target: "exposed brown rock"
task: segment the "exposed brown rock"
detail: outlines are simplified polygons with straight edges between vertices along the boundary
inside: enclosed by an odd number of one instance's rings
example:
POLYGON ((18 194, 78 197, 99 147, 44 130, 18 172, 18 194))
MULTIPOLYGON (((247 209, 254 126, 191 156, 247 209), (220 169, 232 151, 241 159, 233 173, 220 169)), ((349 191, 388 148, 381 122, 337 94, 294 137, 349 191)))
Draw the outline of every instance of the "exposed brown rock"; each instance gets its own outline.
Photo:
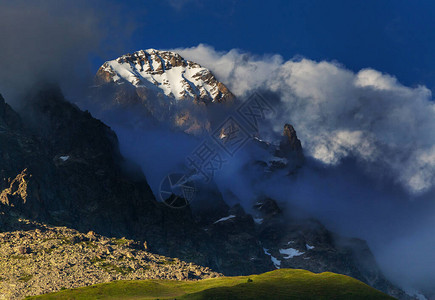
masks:
POLYGON ((58 291, 64 288, 73 288, 117 280, 163 279, 194 280, 222 276, 208 268, 189 263, 148 252, 143 248, 136 248, 137 243, 133 240, 105 237, 92 232, 86 234, 64 227, 53 227, 22 219, 17 221, 22 226, 27 227, 26 230, 0 233, 0 294, 6 299, 21 299, 25 296, 41 294, 58 291))
POLYGON ((25 204, 27 200, 28 192, 27 193, 28 180, 29 176, 27 173, 27 169, 25 169, 12 180, 10 178, 8 179, 9 187, 1 191, 0 196, 0 203, 13 207, 19 203, 25 204))
POLYGON ((136 111, 141 111, 144 115, 169 124, 188 133, 198 134, 208 131, 210 126, 207 117, 207 110, 223 103, 232 104, 235 98, 231 91, 208 70, 193 62, 186 60, 181 56, 174 52, 150 49, 135 52, 131 54, 126 54, 115 60, 117 63, 124 64, 133 70, 128 78, 116 73, 112 67, 113 61, 105 62, 97 72, 95 79, 97 85, 94 89, 94 98, 106 109, 116 108, 120 106, 127 107, 134 106, 136 111), (156 80, 155 75, 161 75, 177 66, 183 68, 180 78, 173 78, 174 84, 183 86, 176 96, 173 89, 169 94, 163 90, 171 85, 167 79, 156 80), (144 79, 140 72, 145 72, 148 78, 144 79), (193 74, 187 80, 186 73, 193 74), (184 113, 186 108, 190 110, 189 114, 184 113), (193 83, 198 79, 199 84, 193 83))
POLYGON ((284 128, 283 135, 286 139, 284 139, 281 143, 281 148, 283 148, 287 149, 291 151, 302 151, 302 148, 301 143, 297 136, 296 132, 293 126, 289 124, 285 124, 284 128))
POLYGON ((301 142, 298 138, 295 130, 293 126, 289 124, 285 124, 281 141, 278 148, 275 153, 275 156, 279 157, 284 158, 295 168, 302 166, 304 159, 303 151, 302 147, 301 142))

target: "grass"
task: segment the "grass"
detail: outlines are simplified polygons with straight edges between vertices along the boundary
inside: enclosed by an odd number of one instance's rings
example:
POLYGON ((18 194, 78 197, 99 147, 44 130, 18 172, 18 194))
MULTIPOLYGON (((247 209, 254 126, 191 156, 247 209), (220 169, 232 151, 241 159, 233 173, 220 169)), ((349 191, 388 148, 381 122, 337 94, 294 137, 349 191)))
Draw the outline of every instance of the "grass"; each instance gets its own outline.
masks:
POLYGON ((106 260, 103 258, 99 258, 95 257, 91 259, 90 258, 90 262, 93 264, 100 263, 98 262, 103 262, 106 260))
POLYGON ((25 282, 26 282, 30 281, 33 277, 33 275, 27 274, 22 274, 18 280, 25 282))
POLYGON ((111 273, 116 272, 114 273, 119 273, 123 275, 125 275, 131 272, 132 270, 131 268, 122 266, 120 267, 115 265, 111 263, 101 263, 100 265, 106 272, 111 273))
POLYGON ((160 261, 157 263, 161 264, 166 265, 171 265, 176 264, 176 260, 172 259, 167 259, 165 260, 160 261))
POLYGON ((158 280, 124 281, 117 281, 80 288, 62 291, 55 293, 32 297, 26 299, 153 299, 188 299, 192 300, 207 299, 329 299, 394 299, 353 278, 328 272, 317 274, 304 270, 290 269, 281 269, 259 275, 232 277, 224 277, 194 281, 158 280))
POLYGON ((93 258, 89 261, 93 264, 96 264, 107 272, 110 273, 114 273, 112 272, 123 274, 121 275, 125 275, 131 272, 132 270, 131 268, 124 266, 118 266, 109 262, 107 262, 104 258, 100 258, 94 257, 96 258, 93 258))
POLYGON ((125 238, 123 238, 115 239, 117 238, 112 238, 112 242, 113 244, 121 246, 126 244, 130 241, 125 238))

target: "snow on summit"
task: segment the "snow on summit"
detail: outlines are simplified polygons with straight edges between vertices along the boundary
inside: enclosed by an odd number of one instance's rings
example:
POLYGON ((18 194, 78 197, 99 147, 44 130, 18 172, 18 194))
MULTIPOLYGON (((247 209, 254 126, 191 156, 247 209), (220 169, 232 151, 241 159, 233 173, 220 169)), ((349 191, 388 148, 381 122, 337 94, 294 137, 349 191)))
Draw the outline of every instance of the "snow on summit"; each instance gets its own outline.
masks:
POLYGON ((207 69, 194 62, 186 60, 177 53, 169 51, 162 51, 154 49, 147 49, 124 55, 116 59, 104 63, 97 72, 97 83, 111 83, 122 84, 129 83, 135 87, 145 87, 150 88, 157 87, 160 93, 177 100, 188 99, 200 99, 206 102, 222 102, 234 97, 232 93, 227 89, 225 85, 218 81, 212 73, 207 69))

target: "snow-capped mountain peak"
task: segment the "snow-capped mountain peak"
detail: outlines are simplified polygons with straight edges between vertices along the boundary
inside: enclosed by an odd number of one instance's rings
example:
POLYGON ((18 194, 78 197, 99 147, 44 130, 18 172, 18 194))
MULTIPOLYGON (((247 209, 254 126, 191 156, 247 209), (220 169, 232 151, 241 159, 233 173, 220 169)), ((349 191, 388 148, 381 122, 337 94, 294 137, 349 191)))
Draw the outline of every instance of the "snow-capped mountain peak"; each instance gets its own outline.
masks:
POLYGON ((222 102, 234 97, 224 84, 218 81, 212 73, 207 69, 194 62, 186 60, 177 53, 170 51, 164 51, 153 49, 147 49, 124 55, 116 59, 104 63, 97 72, 97 83, 131 84, 135 87, 157 87, 160 93, 177 100, 186 99, 200 99, 206 102, 222 102))

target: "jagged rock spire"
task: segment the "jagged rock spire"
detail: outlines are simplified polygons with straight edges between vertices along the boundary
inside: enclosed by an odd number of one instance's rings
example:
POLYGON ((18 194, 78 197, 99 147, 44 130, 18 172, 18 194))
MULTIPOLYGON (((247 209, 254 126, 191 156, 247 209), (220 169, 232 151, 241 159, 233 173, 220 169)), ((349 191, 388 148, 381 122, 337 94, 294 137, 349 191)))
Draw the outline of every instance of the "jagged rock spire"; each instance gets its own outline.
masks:
POLYGON ((293 126, 289 124, 284 125, 283 135, 279 147, 275 153, 276 156, 288 159, 297 165, 301 165, 304 160, 303 151, 302 147, 301 142, 298 138, 295 130, 293 126))
POLYGON ((280 146, 281 150, 285 151, 287 150, 297 152, 302 151, 302 148, 301 143, 297 136, 296 132, 293 126, 289 124, 285 124, 283 132, 283 138, 280 144, 280 146))

